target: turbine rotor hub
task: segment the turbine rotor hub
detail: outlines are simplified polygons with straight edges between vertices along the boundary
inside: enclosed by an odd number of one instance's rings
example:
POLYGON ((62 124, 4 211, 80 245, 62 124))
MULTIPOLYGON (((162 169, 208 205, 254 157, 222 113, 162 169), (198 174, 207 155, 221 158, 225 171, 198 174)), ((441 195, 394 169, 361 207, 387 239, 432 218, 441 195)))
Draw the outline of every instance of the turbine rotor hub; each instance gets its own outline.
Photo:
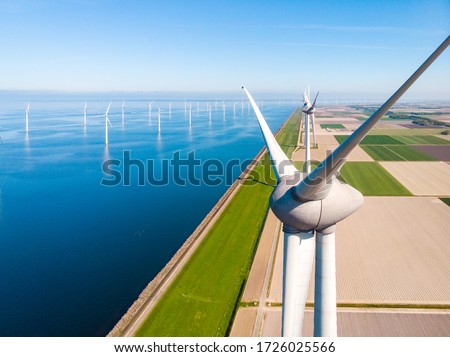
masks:
POLYGON ((349 216, 361 206, 363 202, 363 197, 361 193, 349 185, 342 183, 333 176, 328 195, 322 199, 307 201, 300 201, 295 198, 295 187, 301 178, 293 176, 286 176, 281 178, 279 183, 272 194, 270 200, 270 206, 276 216, 285 224, 300 231, 321 230, 334 225, 349 216))

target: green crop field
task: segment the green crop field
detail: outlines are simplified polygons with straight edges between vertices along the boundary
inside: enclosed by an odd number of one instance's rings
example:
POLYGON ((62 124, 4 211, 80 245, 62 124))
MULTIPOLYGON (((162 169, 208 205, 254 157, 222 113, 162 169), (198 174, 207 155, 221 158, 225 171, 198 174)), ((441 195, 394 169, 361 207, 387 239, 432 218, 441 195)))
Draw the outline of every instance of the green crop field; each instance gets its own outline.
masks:
POLYGON ((296 148, 299 129, 301 111, 297 109, 291 116, 289 121, 285 124, 284 130, 280 131, 277 136, 277 140, 282 148, 285 152, 288 157, 291 157, 292 153, 296 148))
POLYGON ((405 159, 397 154, 391 150, 390 150, 384 146, 362 146, 362 149, 370 155, 374 160, 379 161, 405 161, 405 159))
POLYGON ((447 204, 449 207, 450 205, 450 197, 445 197, 447 198, 440 198, 440 200, 447 204))
POLYGON ((437 161, 437 159, 411 146, 394 146, 386 145, 385 148, 392 151, 396 154, 401 157, 406 161, 437 161))
MULTIPOLYGON (((251 178, 246 180, 227 206, 177 277, 137 331, 135 336, 225 336, 241 291, 247 278, 255 248, 267 209, 269 198, 275 182, 267 153, 251 174, 251 178)), ((277 137, 285 151, 290 155, 297 141, 299 113, 294 113, 277 137)))
POLYGON ((442 129, 434 129, 426 127, 421 128, 399 129, 385 129, 375 128, 370 131, 370 135, 381 135, 402 136, 412 136, 417 135, 419 136, 438 135, 444 130, 442 129))
MULTIPOLYGON (((360 145, 403 145, 405 144, 388 135, 368 135, 361 141, 360 145)), ((349 136, 343 135, 335 135, 336 140, 340 143, 341 143, 349 136)))
POLYGON ((405 144, 412 145, 410 144, 432 145, 450 145, 450 141, 431 135, 407 135, 403 136, 395 135, 396 136, 391 136, 394 138, 399 141, 400 141, 405 144))
POLYGON ((320 127, 323 129, 341 129, 345 128, 345 126, 341 124, 320 124, 320 127))
POLYGON ((383 146, 369 145, 361 146, 363 150, 367 152, 374 160, 379 161, 437 161, 437 159, 412 147, 404 145, 387 145, 383 146))
POLYGON ((346 138, 347 140, 348 135, 334 135, 334 136, 338 142, 340 144, 345 141, 346 138))
POLYGON ((347 162, 342 168, 340 172, 340 178, 361 192, 364 196, 411 196, 412 194, 386 170, 378 162, 347 162))

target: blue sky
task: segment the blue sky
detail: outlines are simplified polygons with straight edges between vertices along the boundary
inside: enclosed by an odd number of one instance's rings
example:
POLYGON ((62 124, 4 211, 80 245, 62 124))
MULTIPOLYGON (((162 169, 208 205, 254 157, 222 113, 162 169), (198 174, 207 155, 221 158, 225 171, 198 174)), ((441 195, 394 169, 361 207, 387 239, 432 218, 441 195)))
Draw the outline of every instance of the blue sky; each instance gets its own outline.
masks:
MULTIPOLYGON (((263 1, 169 1, 113 1, 68 0, 64 1, 14 0, 0 0, 0 89, 7 90, 120 91, 237 92, 243 83, 254 92, 298 94, 307 84, 331 96, 335 93, 352 93, 356 95, 383 96, 394 91, 450 33, 450 2, 446 0, 426 1, 263 1)), ((411 90, 410 97, 450 99, 450 50, 447 50, 411 90)))

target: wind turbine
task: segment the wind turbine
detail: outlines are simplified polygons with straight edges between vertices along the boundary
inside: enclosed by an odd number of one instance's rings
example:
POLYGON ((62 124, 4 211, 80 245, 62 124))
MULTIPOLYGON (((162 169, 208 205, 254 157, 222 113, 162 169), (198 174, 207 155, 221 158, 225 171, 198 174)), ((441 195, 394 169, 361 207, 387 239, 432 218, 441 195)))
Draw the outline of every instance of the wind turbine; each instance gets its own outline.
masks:
POLYGON ((111 127, 112 125, 108 117, 108 113, 112 102, 110 102, 104 116, 105 118, 105 146, 108 146, 109 143, 108 138, 108 123, 111 127))
MULTIPOLYGON (((309 123, 311 126, 313 137, 313 144, 315 148, 317 145, 316 141, 315 128, 315 107, 317 99, 319 92, 317 92, 316 96, 312 104, 310 103, 309 96, 305 91, 303 94, 304 105, 303 103, 302 111, 304 115, 305 137, 305 147, 310 145, 309 140, 310 130, 307 131, 305 130, 310 128, 309 123), (308 143, 306 142, 308 139, 308 143)), ((308 90, 309 92, 309 87, 308 90)))
POLYGON ((30 106, 29 101, 26 109, 26 124, 25 122, 26 126, 25 131, 27 134, 29 131, 29 118, 30 106))
POLYGON ((123 100, 122 107, 122 126, 124 126, 124 120, 125 118, 124 113, 125 105, 123 100))
POLYGON ((193 126, 192 125, 192 105, 193 104, 189 103, 189 127, 193 126))
POLYGON ((84 109, 84 117, 83 126, 86 127, 87 125, 87 104, 85 100, 83 111, 84 109))
POLYGON ((161 115, 160 116, 161 111, 159 106, 158 108, 158 134, 160 134, 161 130, 160 121, 160 117, 161 115))
POLYGON ((336 223, 346 218, 358 209, 363 203, 363 197, 361 193, 349 185, 338 181, 337 174, 352 151, 380 119, 447 47, 450 43, 450 35, 392 96, 380 107, 318 166, 308 174, 302 174, 297 170, 278 144, 250 93, 243 86, 255 113, 271 158, 277 180, 277 185, 270 198, 270 206, 276 216, 283 222, 284 240, 283 283, 282 336, 290 337, 301 336, 304 312, 313 262, 314 252, 316 261, 314 307, 314 336, 323 336, 332 337, 337 335, 336 298, 335 235, 336 223), (314 251, 314 238, 316 234, 316 246, 314 251))

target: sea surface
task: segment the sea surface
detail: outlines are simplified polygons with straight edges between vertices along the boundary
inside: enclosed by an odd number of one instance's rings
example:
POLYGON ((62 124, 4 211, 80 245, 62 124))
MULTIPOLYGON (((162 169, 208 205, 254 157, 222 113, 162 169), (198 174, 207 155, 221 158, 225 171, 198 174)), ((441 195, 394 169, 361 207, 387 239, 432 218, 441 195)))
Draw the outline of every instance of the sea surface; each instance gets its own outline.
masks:
MULTIPOLYGON (((105 146, 105 113, 110 98, 91 98, 87 95, 87 126, 83 125, 84 98, 80 96, 30 96, 29 133, 25 133, 25 111, 29 100, 12 96, 0 98, 0 336, 105 336, 135 300, 141 291, 170 259, 229 186, 224 182, 179 184, 174 181, 174 169, 169 167, 169 182, 161 187, 147 183, 148 171, 156 178, 162 178, 163 160, 171 160, 177 152, 181 159, 187 159, 189 153, 202 163, 213 158, 223 164, 233 160, 251 160, 264 145, 256 119, 245 100, 226 101, 144 100, 125 99, 124 120, 122 124, 122 99, 113 101, 108 115, 111 125, 108 129, 109 145, 105 146), (143 163, 131 165, 129 180, 111 186, 115 174, 124 174, 124 154, 143 163), (161 132, 158 136, 158 106, 160 111, 161 132), (149 116, 149 102, 152 108, 149 116)), ((276 131, 295 108, 296 103, 264 100, 260 107, 272 131, 276 131)), ((228 184, 239 175, 241 168, 235 166, 228 174, 228 184)), ((188 168, 181 168, 180 177, 189 178, 188 168)), ((196 167, 193 173, 201 178, 202 167, 196 167)))

